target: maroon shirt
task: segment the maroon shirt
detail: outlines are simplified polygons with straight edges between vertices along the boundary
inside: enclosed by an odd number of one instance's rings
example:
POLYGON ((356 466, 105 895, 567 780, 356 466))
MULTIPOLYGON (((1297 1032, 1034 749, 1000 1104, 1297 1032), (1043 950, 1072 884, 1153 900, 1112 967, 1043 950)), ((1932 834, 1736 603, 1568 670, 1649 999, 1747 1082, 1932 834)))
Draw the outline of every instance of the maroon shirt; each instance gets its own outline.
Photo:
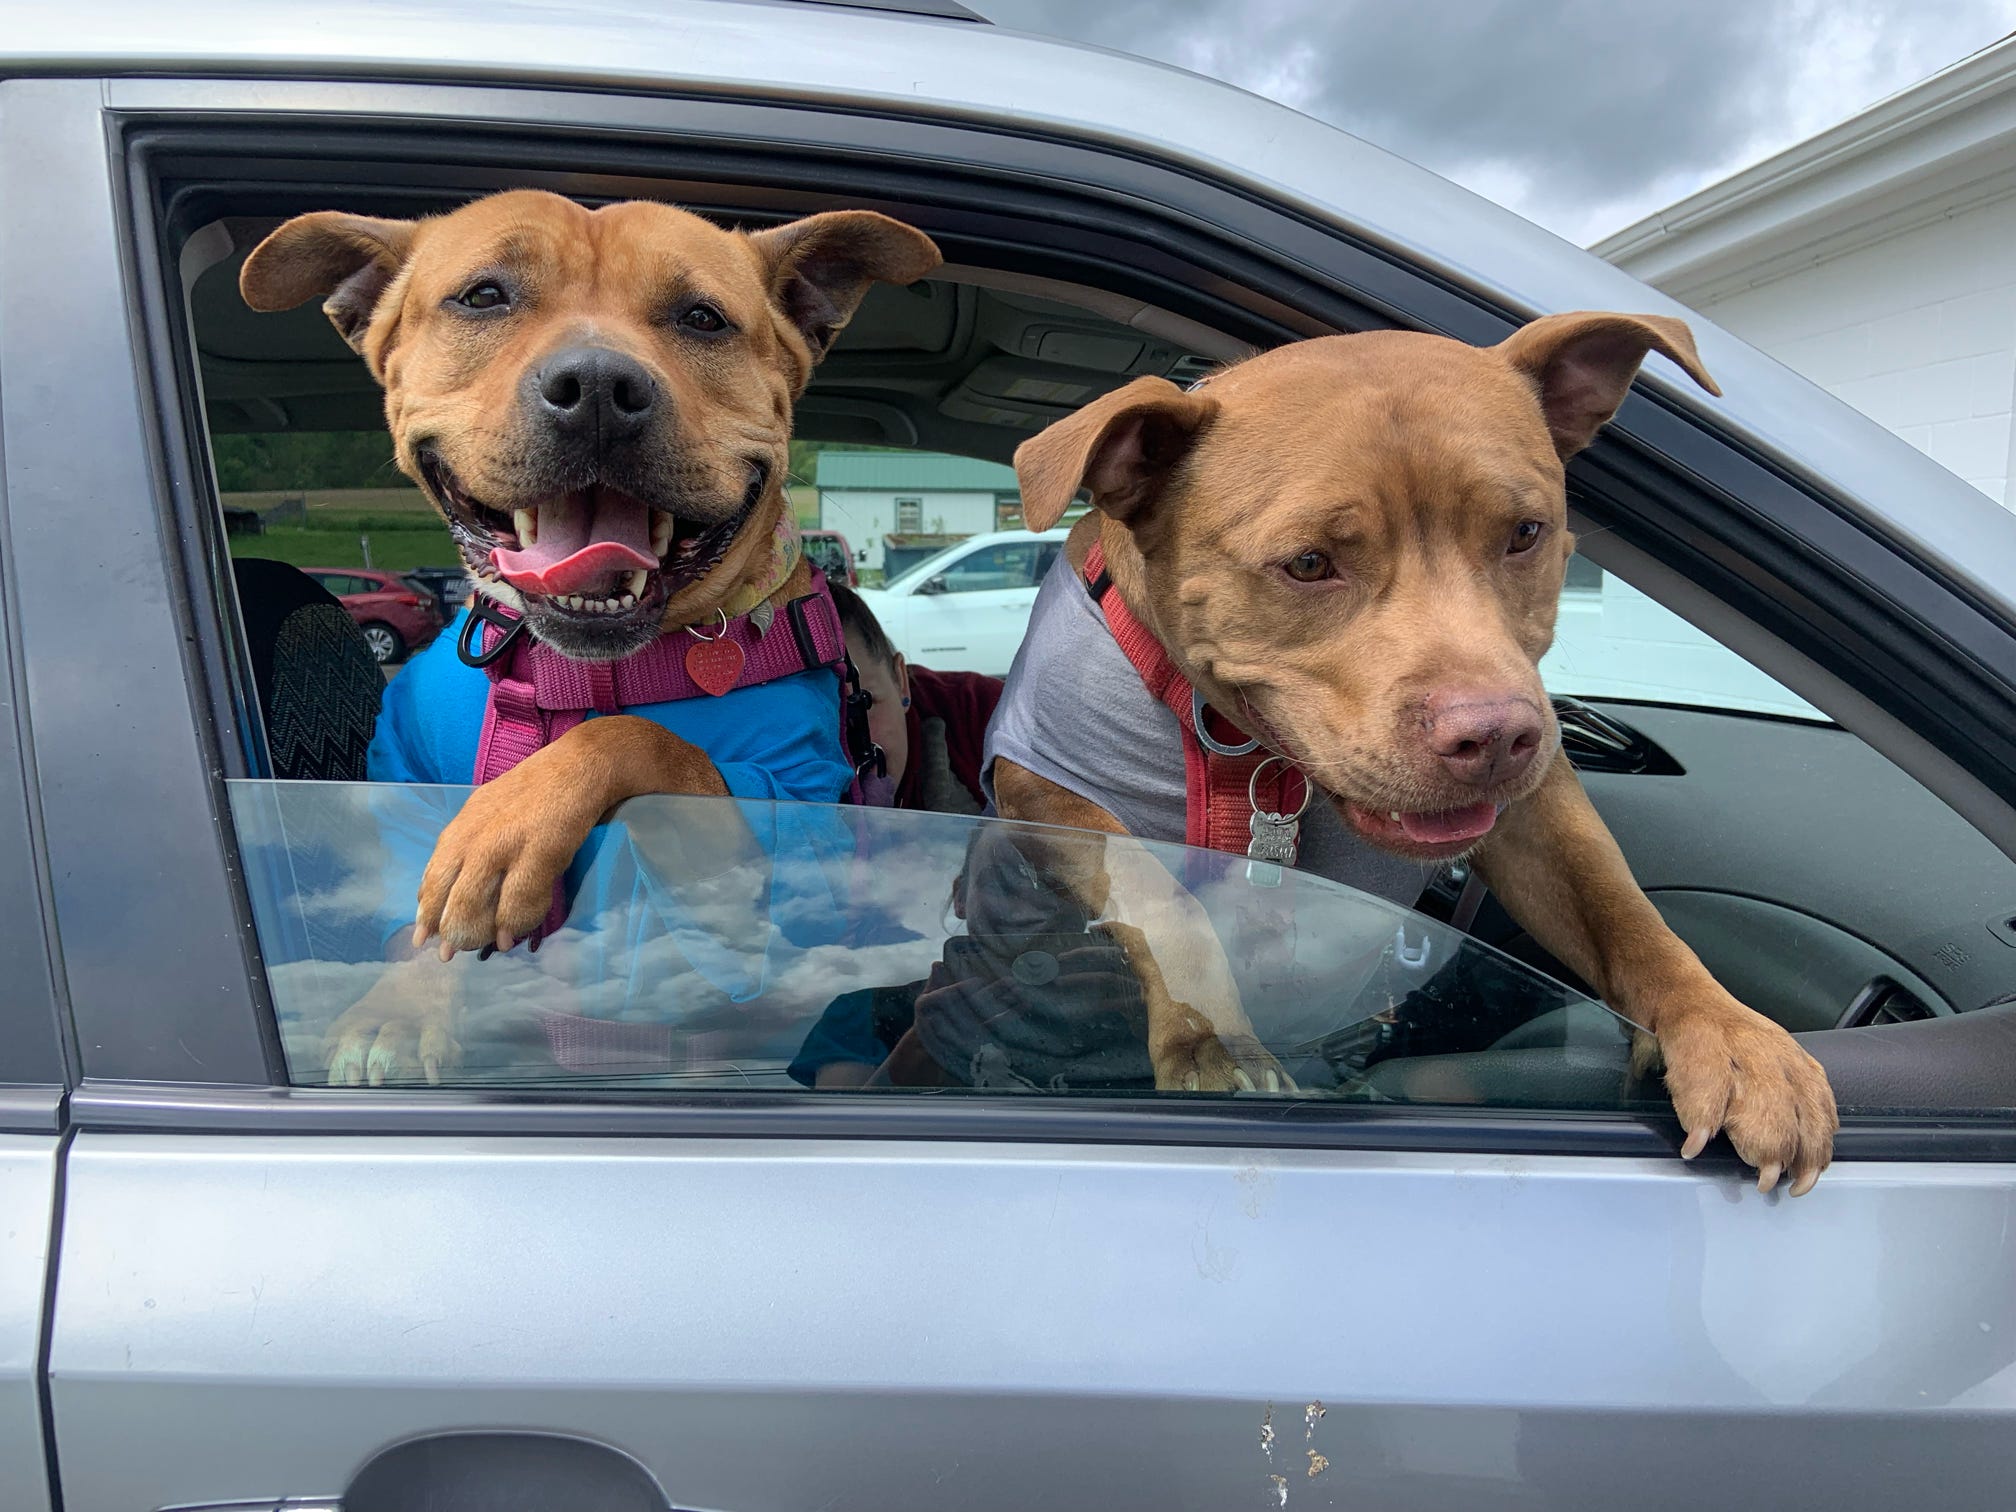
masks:
POLYGON ((911 757, 894 799, 898 808, 921 808, 922 773, 926 756, 923 729, 925 719, 942 720, 951 775, 983 809, 987 800, 980 783, 985 731, 1002 694, 1003 680, 970 672, 938 672, 913 665, 908 668, 910 701, 906 722, 911 757))

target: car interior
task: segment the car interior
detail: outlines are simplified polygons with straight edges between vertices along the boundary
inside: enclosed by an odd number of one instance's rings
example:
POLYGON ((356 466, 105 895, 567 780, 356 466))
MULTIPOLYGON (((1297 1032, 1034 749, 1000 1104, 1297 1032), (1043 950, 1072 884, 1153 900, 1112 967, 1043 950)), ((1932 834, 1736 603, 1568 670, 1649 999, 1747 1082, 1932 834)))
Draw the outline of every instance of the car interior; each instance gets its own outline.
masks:
MULTIPOLYGON (((1834 723, 1671 702, 1562 697, 1563 738, 1593 798, 1660 911, 1734 994, 1796 1032, 1830 1065, 1872 1055, 1867 1105, 2006 1108, 2016 1072, 2016 912, 2016 863, 1925 787, 1851 731, 1834 723), (1968 1074, 1913 1079, 1896 1038, 1851 1041, 1833 1030, 1889 1031, 1970 1014, 1999 1003, 2000 1060, 1968 1050, 1968 1074)), ((1144 373, 1186 382, 1253 348, 1203 321, 1132 296, 969 258, 910 288, 876 288, 817 375, 798 410, 798 434, 805 439, 950 452, 1006 462, 1021 439, 1100 394, 1144 373)), ((380 392, 313 304, 281 315, 256 315, 239 300, 236 278, 245 255, 281 217, 263 214, 218 217, 187 240, 183 261, 188 327, 201 382, 203 415, 213 433, 370 429, 380 424, 380 392)), ((1436 881, 1418 906, 1547 973, 1580 987, 1458 869, 1436 881)), ((1455 1046, 1479 1101, 1529 1082, 1550 1044, 1545 1024, 1528 1025, 1492 1043, 1455 1046)), ((1627 555, 1597 532, 1584 538, 1584 558, 1630 577, 1627 555)), ((1695 624, 1716 635, 1714 612, 1694 607, 1695 624)), ((1395 1096, 1405 1092, 1405 1064, 1389 1073, 1395 1096)))

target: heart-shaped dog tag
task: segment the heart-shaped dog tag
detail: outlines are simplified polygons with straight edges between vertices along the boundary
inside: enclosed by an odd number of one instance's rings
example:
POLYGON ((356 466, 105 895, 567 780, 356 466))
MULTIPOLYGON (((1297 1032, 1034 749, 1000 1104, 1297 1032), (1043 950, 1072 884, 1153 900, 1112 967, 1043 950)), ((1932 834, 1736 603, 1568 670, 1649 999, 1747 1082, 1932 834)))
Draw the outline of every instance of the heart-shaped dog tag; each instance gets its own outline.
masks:
POLYGON ((744 668, 744 653, 738 642, 724 637, 695 641, 686 651, 685 666, 694 683, 710 695, 719 696, 731 690, 736 684, 744 668))

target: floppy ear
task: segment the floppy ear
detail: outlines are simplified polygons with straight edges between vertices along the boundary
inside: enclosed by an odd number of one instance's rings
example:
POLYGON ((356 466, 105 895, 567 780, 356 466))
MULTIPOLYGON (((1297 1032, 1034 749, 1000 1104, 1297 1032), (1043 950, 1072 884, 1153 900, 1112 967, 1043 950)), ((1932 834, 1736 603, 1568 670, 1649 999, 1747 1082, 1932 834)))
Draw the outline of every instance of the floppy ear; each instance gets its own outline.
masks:
POLYGON ((749 237, 768 270, 772 299, 807 342, 813 363, 823 358, 874 282, 909 284, 927 275, 943 261, 935 242, 914 228, 875 212, 854 210, 813 215, 749 237))
POLYGON ((1090 491, 1094 506, 1116 519, 1125 520, 1155 500, 1173 467, 1187 454, 1201 428, 1218 412, 1216 401, 1182 389, 1161 377, 1142 377, 1100 398, 1020 444, 1014 455, 1025 523, 1030 530, 1045 531, 1056 525, 1081 487, 1090 491))
POLYGON ((256 247, 240 270, 240 293, 250 307, 263 313, 289 309, 322 295, 324 311, 343 339, 360 352, 374 309, 411 251, 417 223, 356 216, 338 212, 319 212, 294 218, 277 229, 256 247))
POLYGON ((1523 327, 1496 348, 1512 366, 1533 379, 1559 456, 1564 460, 1585 448, 1621 405, 1647 353, 1653 350, 1671 359, 1708 393, 1719 396, 1721 391, 1700 362, 1690 329, 1683 321, 1664 316, 1579 312, 1544 317, 1523 327))

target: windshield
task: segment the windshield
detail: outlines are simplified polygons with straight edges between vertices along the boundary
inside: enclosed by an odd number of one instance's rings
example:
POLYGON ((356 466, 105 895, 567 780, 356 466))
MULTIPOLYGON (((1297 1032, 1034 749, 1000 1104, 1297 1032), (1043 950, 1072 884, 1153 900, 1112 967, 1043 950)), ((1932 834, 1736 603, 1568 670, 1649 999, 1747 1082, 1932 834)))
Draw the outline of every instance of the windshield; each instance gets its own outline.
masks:
MULTIPOLYGON (((592 836, 566 881, 566 921, 538 945, 452 963, 406 957, 418 870, 468 789, 240 780, 229 785, 256 921, 292 1080, 322 1085, 359 1002, 373 1003, 374 1037, 337 1081, 424 1080, 422 1059, 442 1081, 546 1087, 610 1085, 746 1091, 833 1088, 1133 1093, 1159 1089, 1149 1032, 1157 986, 1212 1016, 1261 1093, 1270 1089, 1258 1066, 1279 1065, 1284 1094, 1482 1101, 1445 1077, 1397 1075, 1380 1063, 1411 1057, 1424 1072, 1448 1055, 1528 1040, 1558 1058, 1578 1045, 1601 1048, 1619 1066, 1626 1028, 1603 1008, 1431 919, 1339 885, 1222 854, 1070 831, 911 811, 663 797, 633 800, 592 836), (439 990, 453 995, 452 1031, 421 1055, 413 1018, 439 990), (1107 890, 1096 912, 1083 904, 1088 876, 1107 890)), ((1160 1091, 1191 1090, 1165 1074, 1160 1091)))
POLYGON ((936 552, 888 580, 884 586, 888 590, 894 590, 927 580, 943 570, 963 552, 971 548, 971 540, 961 540, 936 552))

